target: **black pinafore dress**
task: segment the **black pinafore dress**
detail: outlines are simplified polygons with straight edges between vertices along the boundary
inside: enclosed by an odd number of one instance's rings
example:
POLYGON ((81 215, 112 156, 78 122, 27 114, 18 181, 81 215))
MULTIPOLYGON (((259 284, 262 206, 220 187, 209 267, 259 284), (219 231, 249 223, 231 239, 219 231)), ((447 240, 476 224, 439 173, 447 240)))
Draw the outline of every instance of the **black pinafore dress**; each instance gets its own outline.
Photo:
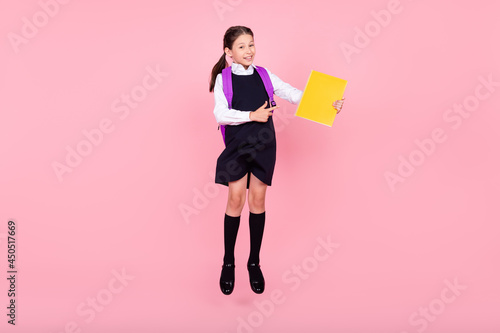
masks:
MULTIPOLYGON (((276 159, 276 142, 275 131, 272 117, 271 115, 266 123, 253 121, 237 125, 226 125, 225 134, 225 148, 217 160, 215 178, 215 183, 222 184, 228 186, 228 182, 238 180, 248 174, 247 189, 249 189, 250 173, 254 174, 257 178, 269 186, 271 185, 276 159)), ((252 75, 238 75, 231 73, 232 77, 233 93, 232 108, 238 110, 256 111, 267 100, 268 104, 266 108, 270 108, 269 98, 262 80, 255 68, 252 75)))

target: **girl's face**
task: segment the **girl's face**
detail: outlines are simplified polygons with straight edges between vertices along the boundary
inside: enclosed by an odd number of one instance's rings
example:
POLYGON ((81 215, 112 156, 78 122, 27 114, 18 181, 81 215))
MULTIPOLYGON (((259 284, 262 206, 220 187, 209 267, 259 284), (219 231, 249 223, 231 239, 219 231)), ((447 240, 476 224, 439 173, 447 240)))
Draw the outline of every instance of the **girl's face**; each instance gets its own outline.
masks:
POLYGON ((253 39, 252 35, 244 34, 238 37, 235 41, 233 45, 231 50, 226 47, 225 52, 232 58, 233 62, 243 65, 246 70, 252 64, 255 54, 255 48, 253 39))

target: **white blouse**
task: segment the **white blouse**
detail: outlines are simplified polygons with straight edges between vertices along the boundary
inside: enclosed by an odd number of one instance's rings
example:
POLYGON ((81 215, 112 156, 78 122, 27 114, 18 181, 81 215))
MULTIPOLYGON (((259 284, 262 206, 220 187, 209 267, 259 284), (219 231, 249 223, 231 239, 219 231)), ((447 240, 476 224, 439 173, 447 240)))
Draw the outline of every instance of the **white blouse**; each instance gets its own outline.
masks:
MULTIPOLYGON (((214 113, 217 123, 221 125, 236 125, 252 121, 249 117, 252 110, 244 111, 228 108, 228 103, 223 91, 222 79, 222 75, 220 72, 216 78, 214 89, 214 94, 215 102, 214 113)), ((284 82, 266 68, 272 83, 275 95, 293 104, 299 104, 303 91, 293 87, 289 84, 284 82)), ((232 62, 231 67, 231 72, 237 75, 252 75, 254 71, 255 66, 253 63, 245 71, 243 65, 232 62)))

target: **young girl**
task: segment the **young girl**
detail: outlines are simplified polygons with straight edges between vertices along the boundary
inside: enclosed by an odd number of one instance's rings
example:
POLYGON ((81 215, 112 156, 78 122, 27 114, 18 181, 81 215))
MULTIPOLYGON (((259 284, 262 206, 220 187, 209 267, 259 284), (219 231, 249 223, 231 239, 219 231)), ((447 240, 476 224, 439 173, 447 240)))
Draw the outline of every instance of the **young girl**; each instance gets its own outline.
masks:
MULTIPOLYGON (((251 288, 257 294, 264 292, 265 282, 261 269, 259 257, 265 222, 265 197, 267 186, 271 186, 276 157, 276 142, 272 114, 279 106, 269 107, 269 98, 262 80, 253 63, 256 52, 252 30, 243 26, 232 26, 226 32, 223 39, 223 54, 212 70, 209 91, 214 92, 215 102, 214 114, 218 125, 225 125, 225 148, 217 160, 215 182, 228 186, 228 197, 224 220, 224 255, 220 283, 221 291, 227 295, 232 293, 234 286, 234 249, 240 222, 240 217, 245 201, 247 188, 248 192, 250 239, 250 253, 247 263, 251 288), (222 70, 227 67, 226 55, 232 58, 231 73, 233 92, 231 109, 223 91, 222 70)), ((299 104, 303 92, 282 81, 275 75, 265 68, 269 75, 275 94, 293 104, 299 104)), ((333 106, 340 112, 344 99, 333 102, 333 106)))

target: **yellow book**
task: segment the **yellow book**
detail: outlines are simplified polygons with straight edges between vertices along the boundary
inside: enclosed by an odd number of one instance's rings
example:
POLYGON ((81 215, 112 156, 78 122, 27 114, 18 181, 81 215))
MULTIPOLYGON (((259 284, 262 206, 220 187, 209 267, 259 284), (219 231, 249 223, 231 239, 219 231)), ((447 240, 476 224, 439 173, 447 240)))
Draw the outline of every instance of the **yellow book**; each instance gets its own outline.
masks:
POLYGON ((326 125, 331 127, 335 118, 337 111, 332 104, 337 100, 342 100, 347 83, 347 81, 336 77, 312 70, 309 77, 301 99, 297 109, 295 115, 306 119, 326 125))

